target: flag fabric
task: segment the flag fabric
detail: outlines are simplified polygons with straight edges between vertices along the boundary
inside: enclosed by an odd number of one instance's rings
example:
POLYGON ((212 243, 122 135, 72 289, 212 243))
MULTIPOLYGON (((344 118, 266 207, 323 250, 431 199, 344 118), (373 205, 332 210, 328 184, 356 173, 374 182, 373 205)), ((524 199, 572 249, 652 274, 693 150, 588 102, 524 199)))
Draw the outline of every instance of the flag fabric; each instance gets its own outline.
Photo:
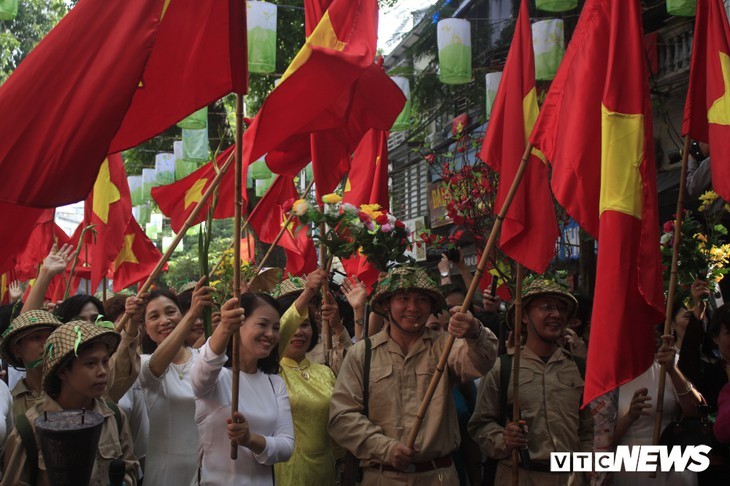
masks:
POLYGON ((13 115, 0 118, 0 175, 0 201, 38 207, 55 207, 84 199, 92 188, 95 175, 105 156, 134 146, 160 133, 182 118, 232 91, 245 93, 247 85, 245 3, 238 0, 219 0, 208 2, 193 0, 141 0, 133 2, 118 0, 81 0, 31 53, 0 89, 0 112, 13 115))
POLYGON ((55 207, 85 199, 90 191, 99 168, 108 152, 110 142, 117 132, 134 95, 153 46, 165 0, 81 0, 21 63, 0 89, 0 140, 0 201, 37 207, 55 207))
MULTIPOLYGON (((512 42, 492 110, 479 157, 501 175, 495 205, 495 213, 500 211, 519 168, 532 129, 538 114, 538 107, 535 83, 535 67, 530 20, 527 2, 522 0, 512 42)), ((500 236, 500 247, 507 256, 538 273, 544 273, 555 253, 555 243, 559 235, 552 197, 549 186, 549 171, 539 152, 533 150, 528 161, 528 165, 511 205, 502 224, 500 236)))
POLYGON ((730 28, 723 2, 719 0, 698 0, 697 4, 688 93, 686 100, 683 124, 683 135, 689 134, 692 139, 709 143, 711 152, 712 187, 724 200, 730 200, 730 121, 730 28))
MULTIPOLYGON (((152 198, 156 201, 162 213, 171 218, 171 228, 177 234, 218 173, 218 169, 233 155, 235 144, 219 154, 214 161, 208 163, 179 181, 169 185, 153 187, 151 191, 152 198)), ((234 217, 235 183, 235 177, 232 163, 222 179, 218 188, 217 202, 213 215, 214 219, 222 219, 234 217)), ((196 224, 206 220, 208 210, 213 202, 211 197, 199 213, 193 224, 196 224)), ((243 164, 242 179, 246 179, 247 164, 243 164)), ((244 209, 247 204, 245 190, 242 194, 244 201, 244 209)))
POLYGON ((664 304, 662 275, 658 241, 657 197, 651 107, 643 48, 640 3, 632 0, 588 0, 583 9, 571 42, 541 110, 530 139, 553 165, 552 188, 560 203, 599 243, 595 296, 583 403, 587 404, 595 398, 635 378, 651 366, 654 354, 654 329, 663 319, 664 304))
POLYGON ((37 276, 39 265, 42 264, 55 242, 59 248, 69 241, 69 237, 54 221, 54 210, 46 210, 49 214, 45 220, 39 222, 34 229, 23 252, 17 256, 15 266, 15 272, 19 280, 24 281, 32 279, 37 276))
POLYGON ((377 0, 334 0, 282 77, 280 83, 265 100, 261 109, 244 135, 244 162, 256 160, 267 153, 266 161, 270 169, 277 174, 296 176, 314 156, 318 195, 330 192, 347 171, 351 155, 367 130, 373 128, 388 130, 405 104, 405 98, 400 90, 374 61, 376 50, 377 20, 377 0), (311 139, 313 133, 317 135, 313 150, 311 139))
MULTIPOLYGON (((278 176, 250 214, 248 220, 250 227, 254 229, 260 241, 271 244, 275 239, 287 218, 285 206, 299 197, 292 178, 288 176, 278 176)), ((306 228, 297 229, 300 225, 298 220, 295 216, 290 222, 286 230, 277 244, 285 250, 287 260, 286 271, 292 275, 302 275, 310 272, 317 268, 317 257, 313 242, 307 234, 306 228)))
POLYGON ((37 226, 53 219, 53 209, 43 209, 0 203, 0 212, 3 216, 0 220, 0 233, 2 237, 0 241, 0 272, 4 273, 15 267, 18 256, 24 253, 32 235, 37 226))
POLYGON ((157 264, 162 257, 161 253, 147 236, 134 218, 130 218, 124 234, 123 246, 116 256, 113 266, 113 291, 118 292, 145 279, 150 275, 157 264))
MULTIPOLYGON (((358 207, 363 204, 379 204, 385 211, 389 210, 388 171, 388 152, 387 148, 388 132, 380 130, 370 129, 363 138, 353 156, 352 162, 345 188, 342 202, 352 204, 358 207)), ((377 281, 379 270, 367 261, 366 257, 359 255, 341 261, 348 276, 355 275, 371 290, 377 281)))

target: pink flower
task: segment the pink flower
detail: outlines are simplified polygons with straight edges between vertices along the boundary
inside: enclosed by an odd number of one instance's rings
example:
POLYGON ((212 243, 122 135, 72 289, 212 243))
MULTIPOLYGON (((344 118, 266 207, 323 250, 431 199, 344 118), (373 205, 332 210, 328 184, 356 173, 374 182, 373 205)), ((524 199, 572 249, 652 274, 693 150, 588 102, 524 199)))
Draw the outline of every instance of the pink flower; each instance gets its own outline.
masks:
POLYGON ((385 233, 388 233, 392 231, 394 227, 390 223, 386 223, 386 224, 381 225, 381 231, 385 233))
POLYGON ((372 220, 369 220, 364 222, 365 226, 366 227, 368 231, 375 231, 376 227, 372 220))

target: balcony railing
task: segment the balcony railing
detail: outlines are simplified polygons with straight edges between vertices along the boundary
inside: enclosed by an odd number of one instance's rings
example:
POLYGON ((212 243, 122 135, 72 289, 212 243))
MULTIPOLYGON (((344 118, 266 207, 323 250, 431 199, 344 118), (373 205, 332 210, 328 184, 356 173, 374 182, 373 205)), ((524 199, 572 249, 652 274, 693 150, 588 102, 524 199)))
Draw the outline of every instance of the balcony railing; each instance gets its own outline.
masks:
POLYGON ((656 76, 656 81, 659 86, 670 86, 687 82, 691 56, 694 25, 694 21, 688 21, 680 24, 672 25, 664 28, 658 31, 657 47, 658 61, 658 72, 656 76))

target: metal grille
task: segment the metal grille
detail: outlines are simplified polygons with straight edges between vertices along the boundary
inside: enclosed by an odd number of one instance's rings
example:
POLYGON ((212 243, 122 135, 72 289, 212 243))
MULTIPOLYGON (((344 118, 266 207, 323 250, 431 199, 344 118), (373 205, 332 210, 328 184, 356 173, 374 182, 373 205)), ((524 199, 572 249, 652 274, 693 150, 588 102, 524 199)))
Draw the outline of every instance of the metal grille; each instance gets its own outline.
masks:
POLYGON ((410 219, 427 214, 428 176, 428 170, 426 162, 422 160, 417 162, 410 164, 392 173, 392 185, 391 189, 392 201, 392 212, 400 220, 410 219))

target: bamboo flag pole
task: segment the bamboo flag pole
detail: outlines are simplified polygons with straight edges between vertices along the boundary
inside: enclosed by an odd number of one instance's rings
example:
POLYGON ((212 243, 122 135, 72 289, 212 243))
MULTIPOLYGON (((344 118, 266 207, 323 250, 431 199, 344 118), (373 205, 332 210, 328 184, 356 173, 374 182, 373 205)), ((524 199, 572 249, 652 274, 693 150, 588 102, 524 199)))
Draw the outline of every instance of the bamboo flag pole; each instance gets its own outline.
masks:
MULTIPOLYGON (((494 223, 484 250, 479 261, 475 274, 460 311, 465 312, 469 309, 473 296, 477 289, 487 263, 488 257, 494 247, 503 221, 524 175, 533 145, 528 143, 517 172, 501 209, 494 223)), ((455 339, 452 335, 449 335, 431 381, 417 413, 414 425, 406 444, 408 448, 413 448, 428 407, 441 378, 449 355, 453 346, 455 339)))
MULTIPOLYGON (((288 227, 291 221, 295 215, 293 211, 290 211, 290 214, 288 215, 276 237, 270 245, 267 251, 262 259, 259 263, 254 273, 254 276, 258 275, 261 270, 264 266, 279 241, 288 227)), ((312 179, 305 189, 303 193, 304 197, 311 189, 314 183, 312 179)))
MULTIPOLYGON (((683 209, 686 187, 688 156, 690 141, 689 135, 685 135, 680 181, 679 193, 676 208, 676 219, 674 227, 674 237, 670 279, 666 304, 666 314, 663 334, 669 334, 671 331, 672 313, 672 308, 674 304, 678 270, 678 256, 681 233, 683 222, 683 209)), ((656 410, 652 444, 658 444, 661 432, 661 426, 663 411, 663 399, 666 381, 666 369, 665 365, 661 365, 660 369, 658 389, 656 397, 656 410)))
MULTIPOLYGON (((329 366, 329 355, 332 348, 331 335, 331 328, 329 320, 323 318, 321 324, 322 328, 321 333, 324 339, 325 357, 324 355, 325 365, 329 366)), ((322 269, 328 272, 327 253, 327 249, 323 242, 320 246, 319 262, 322 269)), ((329 289, 328 280, 326 278, 321 288, 322 298, 322 303, 327 302, 329 289)), ((320 225, 320 235, 324 240, 324 235, 326 231, 326 223, 322 222, 320 225)), ((324 207, 322 207, 322 211, 324 211, 324 207)))
MULTIPOLYGON (((520 420, 519 387, 521 347, 521 330, 522 324, 521 320, 522 312, 522 288, 523 278, 522 265, 516 262, 516 278, 514 324, 514 333, 513 335, 514 351, 512 371, 513 383, 513 399, 512 422, 518 425, 520 420)), ((516 449, 512 451, 512 482, 513 486, 517 486, 519 482, 519 451, 516 449)), ((499 413, 505 413, 504 410, 499 413)))
MULTIPOLYGON (((242 144, 243 122, 243 98, 242 94, 236 94, 236 122, 235 173, 234 214, 234 236, 233 275, 233 293, 236 298, 240 298, 241 292, 241 226, 243 199, 242 194, 242 144)), ((238 410, 240 382, 240 340, 238 335, 233 335, 232 340, 232 389, 231 406, 232 422, 238 422, 233 416, 238 410)), ((237 460, 238 443, 231 441, 231 459, 237 460)))
MULTIPOLYGON (((234 160, 234 154, 231 154, 221 167, 218 173, 201 197, 199 202, 195 206, 182 227, 171 243, 167 250, 157 264, 145 282, 138 291, 137 296, 139 298, 144 293, 148 291, 154 281, 159 275, 166 262, 170 259, 171 255, 190 227, 193 226, 198 215, 210 198, 220 183, 226 172, 234 160)), ((126 324, 129 318, 126 312, 115 326, 115 331, 120 332, 126 324)))

